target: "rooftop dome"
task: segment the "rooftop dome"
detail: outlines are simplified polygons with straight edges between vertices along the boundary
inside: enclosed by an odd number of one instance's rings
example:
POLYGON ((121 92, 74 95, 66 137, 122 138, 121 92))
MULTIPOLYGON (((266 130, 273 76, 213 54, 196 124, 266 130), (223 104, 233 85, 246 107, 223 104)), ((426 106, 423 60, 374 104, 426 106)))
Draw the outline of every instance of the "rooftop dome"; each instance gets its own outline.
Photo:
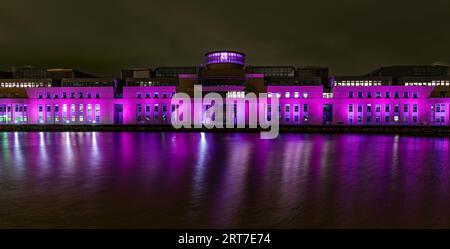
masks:
POLYGON ((240 67, 244 66, 245 60, 245 54, 239 52, 233 51, 227 51, 223 50, 225 51, 215 51, 209 52, 205 54, 205 65, 209 67, 210 65, 221 64, 232 64, 236 65, 240 67))

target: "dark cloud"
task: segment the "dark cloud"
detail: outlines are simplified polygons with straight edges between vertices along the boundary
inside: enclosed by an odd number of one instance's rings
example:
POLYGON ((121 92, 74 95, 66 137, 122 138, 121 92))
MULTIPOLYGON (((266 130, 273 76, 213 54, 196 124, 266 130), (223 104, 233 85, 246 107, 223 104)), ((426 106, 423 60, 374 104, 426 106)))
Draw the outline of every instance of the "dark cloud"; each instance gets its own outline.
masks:
POLYGON ((195 65, 201 63, 203 54, 208 50, 225 49, 241 50, 247 54, 247 62, 256 65, 320 65, 329 66, 332 72, 338 74, 353 74, 364 73, 380 65, 399 64, 431 64, 435 62, 448 63, 450 59, 450 34, 447 30, 450 13, 450 2, 433 0, 425 1, 362 0, 294 1, 252 1, 202 1, 154 1, 80 0, 76 1, 58 0, 25 0, 4 2, 0 11, 0 44, 1 54, 0 67, 6 69, 13 65, 60 66, 80 68, 91 72, 116 76, 120 68, 133 66, 184 65, 195 65))

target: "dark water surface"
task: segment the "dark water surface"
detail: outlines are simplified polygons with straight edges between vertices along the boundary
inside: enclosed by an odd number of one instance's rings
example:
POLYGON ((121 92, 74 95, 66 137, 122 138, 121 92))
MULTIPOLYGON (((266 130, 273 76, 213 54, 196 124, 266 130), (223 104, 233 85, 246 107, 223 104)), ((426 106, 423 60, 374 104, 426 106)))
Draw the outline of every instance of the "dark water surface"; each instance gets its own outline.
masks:
POLYGON ((281 228, 442 227, 450 227, 450 163, 449 138, 404 137, 385 135, 351 135, 283 134, 276 140, 260 140, 258 134, 172 133, 24 133, 0 132, 0 227, 49 227, 178 228, 281 228))

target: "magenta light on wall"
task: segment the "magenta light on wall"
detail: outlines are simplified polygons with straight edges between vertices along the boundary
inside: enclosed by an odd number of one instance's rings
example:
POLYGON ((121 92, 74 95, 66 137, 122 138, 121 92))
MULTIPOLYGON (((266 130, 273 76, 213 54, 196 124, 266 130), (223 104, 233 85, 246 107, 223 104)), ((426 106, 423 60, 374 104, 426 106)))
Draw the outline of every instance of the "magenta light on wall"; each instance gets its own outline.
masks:
POLYGON ((217 51, 213 52, 210 52, 205 55, 206 57, 206 65, 215 64, 225 64, 229 63, 234 64, 244 65, 245 61, 245 54, 237 52, 231 51, 217 51))

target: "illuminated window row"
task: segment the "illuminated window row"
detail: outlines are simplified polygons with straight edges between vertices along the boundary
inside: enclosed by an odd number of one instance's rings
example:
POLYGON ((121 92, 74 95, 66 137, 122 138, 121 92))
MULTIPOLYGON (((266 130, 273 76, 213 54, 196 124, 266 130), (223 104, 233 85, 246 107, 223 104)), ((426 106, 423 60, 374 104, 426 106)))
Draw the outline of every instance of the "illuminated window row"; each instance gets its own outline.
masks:
POLYGON ((0 123, 7 124, 26 124, 28 121, 27 109, 27 105, 21 104, 0 104, 0 123))
MULTIPOLYGON (((366 97, 367 98, 371 98, 373 97, 372 92, 365 92, 365 96, 363 92, 364 91, 358 91, 357 94, 357 98, 362 98, 366 97)), ((413 92, 411 95, 410 93, 405 91, 402 96, 404 98, 410 98, 412 95, 412 98, 418 98, 418 92, 413 92)), ((378 99, 382 97, 382 92, 375 92, 375 96, 374 97, 378 99)), ((354 98, 355 96, 353 91, 349 91, 348 94, 348 98, 354 98)), ((384 94, 384 98, 391 98, 391 92, 385 92, 384 94)), ((393 95, 394 98, 400 98, 400 94, 397 90, 393 95)))
MULTIPOLYGON (((150 112, 152 108, 150 107, 153 105, 148 103, 143 105, 141 104, 137 104, 136 107, 136 111, 138 112, 142 112, 143 110, 143 108, 141 107, 145 106, 144 112, 150 112)), ((162 112, 166 112, 168 111, 167 106, 167 104, 161 104, 163 105, 155 104, 153 106, 153 111, 156 112, 160 112, 158 111, 162 110, 162 112), (162 108, 160 109, 159 107, 161 106, 162 108)))
MULTIPOLYGON (((282 94, 278 92, 276 93, 274 93, 268 92, 268 98, 272 98, 272 96, 274 96, 278 98, 281 98, 282 94)), ((283 97, 286 98, 291 98, 291 92, 284 92, 283 97)), ((305 92, 302 93, 302 98, 307 99, 309 97, 309 93, 305 92)), ((300 94, 299 92, 294 92, 293 94, 293 98, 299 98, 300 94)))
MULTIPOLYGON (((391 106, 393 106, 393 112, 395 113, 399 113, 400 111, 400 105, 398 104, 393 105, 387 104, 386 104, 382 106, 384 106, 385 113, 388 114, 391 112, 391 106)), ((348 106, 348 112, 353 114, 354 110, 354 106, 357 106, 357 112, 359 113, 363 113, 363 105, 361 104, 358 105, 350 104, 348 106)), ((377 113, 381 113, 382 104, 376 104, 375 107, 375 112, 377 113)), ((371 104, 367 104, 366 107, 366 113, 372 113, 373 109, 371 104)), ((409 112, 410 108, 409 110, 410 105, 408 104, 404 104, 403 106, 403 110, 401 110, 405 113, 409 112)), ((418 110, 418 104, 412 104, 412 112, 417 114, 418 110)))
POLYGON ((45 123, 49 124, 60 123, 100 123, 100 104, 91 105, 93 104, 82 105, 84 104, 61 104, 61 110, 59 105, 55 105, 53 106, 48 104, 46 105, 38 105, 38 122, 41 124, 45 123))
POLYGON ((163 85, 159 82, 147 81, 129 81, 128 83, 127 81, 127 86, 158 86, 163 85))
POLYGON ((335 86, 380 86, 382 85, 382 81, 362 80, 351 80, 345 81, 337 81, 335 82, 335 86))
POLYGON ((436 80, 438 81, 424 82, 405 82, 405 86, 450 86, 450 81, 446 80, 448 81, 441 80, 443 81, 436 80))
POLYGON ((15 87, 24 88, 41 87, 47 86, 50 87, 51 85, 51 83, 37 82, 1 82, 0 85, 0 87, 15 87))
MULTIPOLYGON (((282 122, 289 123, 291 122, 291 114, 293 114, 293 120, 294 124, 299 124, 301 118, 303 124, 304 122, 304 124, 308 123, 309 117, 309 105, 307 104, 300 105, 298 104, 294 104, 292 109, 290 104, 286 104, 284 105, 280 105, 278 106, 279 118, 282 122), (300 115, 300 110, 302 110, 302 112, 300 115), (284 117, 284 120, 281 119, 284 117), (293 113, 291 112, 293 109, 293 113)), ((272 108, 270 104, 269 104, 266 109, 267 113, 267 120, 271 120, 272 116, 272 108)))
POLYGON ((62 82, 62 86, 72 86, 76 87, 89 86, 112 86, 113 84, 113 82, 103 81, 105 82, 62 82))
MULTIPOLYGON (((94 99, 99 99, 100 97, 100 93, 96 93, 86 92, 88 93, 81 92, 75 93, 77 92, 70 92, 69 95, 70 93, 69 97, 66 92, 64 92, 60 95, 59 93, 54 93, 52 96, 52 93, 46 93, 45 96, 46 99, 60 99, 58 98, 65 99, 69 99, 67 98, 74 99, 85 99, 83 98, 89 99, 96 98, 94 99)), ((43 99, 44 97, 44 93, 38 93, 38 99, 43 99)))
MULTIPOLYGON (((154 104, 152 109, 152 104, 147 104, 143 105, 141 104, 137 104, 136 107, 136 119, 138 123, 143 123, 151 121, 151 120, 156 121, 168 122, 168 111, 167 104, 162 104, 161 106, 158 104, 154 104), (159 108, 162 107, 161 109, 159 108)), ((174 110, 174 106, 172 106, 172 111, 174 110)))
MULTIPOLYGON (((147 92, 144 96, 141 92, 137 92, 136 94, 136 98, 140 99, 144 97, 147 99, 151 98, 158 99, 160 95, 159 96, 159 92, 152 92, 154 93, 147 92)), ((161 94, 161 98, 165 99, 171 96, 171 97, 175 95, 175 94, 173 91, 172 93, 162 92, 161 94)))
POLYGON ((230 91, 232 92, 227 92, 227 98, 245 98, 245 92, 243 91, 230 91))
MULTIPOLYGON (((375 123, 380 124, 382 120, 381 115, 383 112, 384 119, 384 123, 392 123, 390 122, 398 123, 400 120, 400 113, 404 124, 408 124, 412 118, 412 123, 417 123, 418 119, 418 105, 413 103, 412 108, 410 111, 410 105, 404 103, 402 111, 400 109, 401 105, 388 105, 390 104, 382 105, 379 104, 375 105, 375 116, 371 116, 373 111, 371 103, 366 105, 365 120, 366 123, 372 123, 374 117, 375 117, 375 123), (384 112, 381 111, 383 106, 384 112), (412 111, 412 115, 408 113, 412 111)), ((354 105, 349 103, 348 108, 348 123, 353 124, 355 117, 355 112, 356 114, 356 121, 359 125, 363 123, 363 113, 364 105, 355 105, 357 108, 356 112, 354 110, 354 105)))

